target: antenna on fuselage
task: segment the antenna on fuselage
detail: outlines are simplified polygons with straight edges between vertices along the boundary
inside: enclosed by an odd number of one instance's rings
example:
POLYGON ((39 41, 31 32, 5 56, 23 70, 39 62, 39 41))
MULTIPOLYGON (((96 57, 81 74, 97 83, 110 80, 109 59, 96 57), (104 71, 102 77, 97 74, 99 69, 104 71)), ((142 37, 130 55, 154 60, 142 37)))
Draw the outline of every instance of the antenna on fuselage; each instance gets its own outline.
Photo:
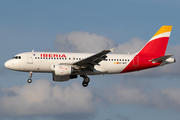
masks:
POLYGON ((31 51, 34 52, 34 49, 31 51))

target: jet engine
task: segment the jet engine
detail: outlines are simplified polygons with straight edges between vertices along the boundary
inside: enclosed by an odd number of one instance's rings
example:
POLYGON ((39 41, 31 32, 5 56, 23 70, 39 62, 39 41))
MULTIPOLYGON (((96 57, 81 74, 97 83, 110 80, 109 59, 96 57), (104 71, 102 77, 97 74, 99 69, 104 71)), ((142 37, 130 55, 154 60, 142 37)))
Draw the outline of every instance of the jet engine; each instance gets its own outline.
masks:
POLYGON ((71 65, 54 65, 51 67, 51 71, 52 69, 54 71, 54 75, 61 76, 71 75, 72 71, 72 69, 71 65))
POLYGON ((73 71, 75 71, 75 69, 70 65, 52 65, 51 68, 51 70, 55 71, 53 73, 53 81, 60 81, 58 82, 67 81, 70 79, 71 79, 77 78, 77 75, 72 75, 73 71))

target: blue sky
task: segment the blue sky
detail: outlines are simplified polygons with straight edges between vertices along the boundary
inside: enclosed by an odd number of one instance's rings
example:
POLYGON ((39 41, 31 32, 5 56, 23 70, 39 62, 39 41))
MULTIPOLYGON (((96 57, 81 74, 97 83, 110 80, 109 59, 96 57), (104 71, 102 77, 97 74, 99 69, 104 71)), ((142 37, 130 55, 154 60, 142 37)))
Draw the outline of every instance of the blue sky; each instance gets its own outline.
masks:
POLYGON ((175 120, 179 120, 180 116, 180 86, 179 76, 180 70, 180 64, 178 60, 180 56, 178 52, 180 47, 179 36, 180 21, 179 12, 180 1, 176 0, 153 0, 149 1, 139 0, 114 0, 110 1, 102 0, 93 0, 89 1, 81 0, 72 0, 68 1, 54 0, 33 0, 29 1, 25 0, 18 0, 14 1, 8 0, 0 0, 0 52, 1 56, 0 61, 0 119, 4 120, 21 119, 32 119, 37 120, 60 119, 67 120, 71 119, 110 120, 167 120, 171 119, 175 120), (98 52, 105 49, 116 47, 115 52, 120 53, 137 52, 155 33, 162 25, 173 25, 172 33, 167 50, 167 53, 173 54, 177 61, 176 63, 165 66, 143 71, 119 75, 90 76, 91 80, 88 88, 81 87, 82 78, 61 83, 53 82, 51 74, 33 73, 33 84, 27 84, 28 74, 9 70, 4 67, 4 62, 11 58, 16 54, 33 50, 38 51, 60 51, 83 52, 98 52))

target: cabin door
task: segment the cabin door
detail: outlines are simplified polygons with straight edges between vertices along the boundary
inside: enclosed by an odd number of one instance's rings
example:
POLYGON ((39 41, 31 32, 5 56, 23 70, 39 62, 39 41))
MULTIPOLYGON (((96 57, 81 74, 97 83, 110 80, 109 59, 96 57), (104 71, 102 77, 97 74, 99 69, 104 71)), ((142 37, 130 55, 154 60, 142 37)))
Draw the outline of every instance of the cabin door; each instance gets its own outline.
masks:
POLYGON ((139 57, 140 56, 136 55, 133 60, 133 66, 139 66, 139 57))
POLYGON ((33 64, 33 53, 28 53, 27 60, 28 65, 29 64, 33 64))

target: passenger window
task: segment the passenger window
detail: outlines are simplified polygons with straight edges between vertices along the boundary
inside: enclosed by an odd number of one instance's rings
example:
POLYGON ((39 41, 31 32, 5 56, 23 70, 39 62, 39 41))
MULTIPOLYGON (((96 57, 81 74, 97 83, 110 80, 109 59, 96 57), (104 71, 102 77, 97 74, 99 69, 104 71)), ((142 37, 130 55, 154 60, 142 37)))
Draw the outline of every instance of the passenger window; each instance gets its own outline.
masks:
POLYGON ((71 58, 68 59, 71 60, 71 58))
POLYGON ((124 59, 121 60, 124 61, 124 59))
POLYGON ((78 59, 81 60, 81 58, 78 59))
POLYGON ((61 59, 64 60, 64 58, 61 59))
POLYGON ((112 60, 113 62, 113 59, 112 60))
POLYGON ((116 61, 116 59, 113 60, 116 61))
POLYGON ((66 57, 65 60, 67 59, 66 57))
POLYGON ((75 58, 72 59, 75 60, 75 58))

